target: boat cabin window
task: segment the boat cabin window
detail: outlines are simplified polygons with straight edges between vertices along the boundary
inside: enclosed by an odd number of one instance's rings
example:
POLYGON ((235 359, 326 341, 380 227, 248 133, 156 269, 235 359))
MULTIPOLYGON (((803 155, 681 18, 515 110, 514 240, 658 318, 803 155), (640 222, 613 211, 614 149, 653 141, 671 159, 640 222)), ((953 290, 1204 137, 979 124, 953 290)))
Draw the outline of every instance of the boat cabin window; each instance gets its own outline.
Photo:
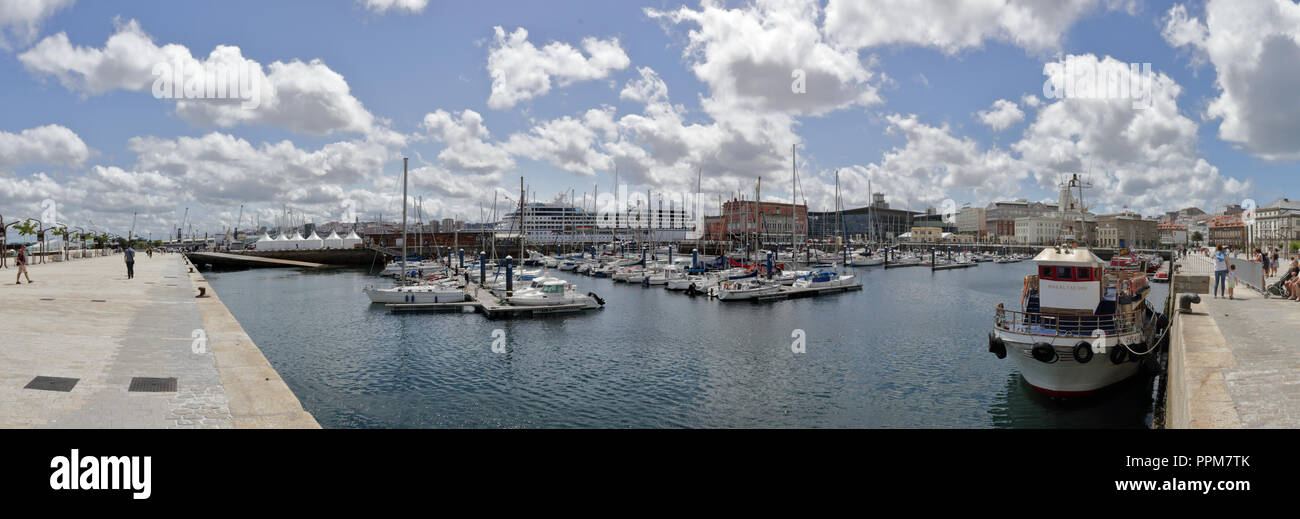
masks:
POLYGON ((1087 267, 1051 266, 1039 266, 1039 278, 1043 280, 1078 281, 1095 281, 1100 280, 1100 274, 1099 269, 1087 267))
POLYGON ((544 293, 551 293, 556 294, 563 293, 564 286, 559 284, 552 285, 544 285, 541 291, 544 293))

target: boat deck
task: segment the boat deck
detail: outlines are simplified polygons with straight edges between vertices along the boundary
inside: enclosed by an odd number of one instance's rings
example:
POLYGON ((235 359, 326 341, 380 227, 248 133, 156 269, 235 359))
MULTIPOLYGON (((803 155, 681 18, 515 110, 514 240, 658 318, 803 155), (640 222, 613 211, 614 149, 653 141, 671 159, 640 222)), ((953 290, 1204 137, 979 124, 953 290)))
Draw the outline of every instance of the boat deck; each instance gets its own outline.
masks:
POLYGON ((816 296, 826 294, 845 292, 849 291, 862 289, 861 283, 857 283, 849 286, 827 287, 822 288, 812 287, 804 287, 800 288, 794 287, 782 286, 777 293, 750 299, 747 301, 756 302, 765 302, 816 296))
POLYGON ((506 317, 521 317, 576 312, 593 309, 582 303, 554 305, 513 305, 505 302, 490 290, 479 287, 468 291, 466 301, 460 302, 418 303, 391 303, 385 305, 392 312, 455 311, 465 311, 466 309, 483 314, 489 318, 506 317))

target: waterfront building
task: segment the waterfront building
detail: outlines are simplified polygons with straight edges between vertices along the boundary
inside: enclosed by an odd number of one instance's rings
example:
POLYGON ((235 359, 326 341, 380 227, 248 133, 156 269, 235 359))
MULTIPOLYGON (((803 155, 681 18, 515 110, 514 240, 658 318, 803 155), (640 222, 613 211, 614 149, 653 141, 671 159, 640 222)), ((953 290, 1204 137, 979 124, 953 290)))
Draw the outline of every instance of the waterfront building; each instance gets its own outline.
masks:
POLYGON ((986 232, 997 241, 1004 243, 1016 243, 1016 219, 1022 217, 1041 216, 1047 213, 1056 213, 1060 207, 1055 204, 1047 204, 1040 202, 1029 202, 1025 198, 1012 201, 1000 201, 991 203, 985 208, 986 232))
POLYGON ((1159 240, 1161 245, 1172 246, 1182 246, 1190 243, 1190 236, 1186 227, 1170 221, 1157 224, 1157 230, 1160 236, 1159 240))
MULTIPOLYGON (((658 242, 667 241, 681 241, 689 238, 695 228, 685 208, 671 204, 653 209, 640 205, 623 211, 605 215, 600 215, 586 209, 560 203, 535 203, 525 204, 523 211, 523 231, 528 241, 544 243, 594 242, 618 239, 639 239, 658 242)), ((498 233, 517 236, 520 231, 519 209, 507 214, 495 227, 498 233)), ((455 221, 456 229, 464 229, 467 225, 455 221)), ((442 232, 449 233, 445 219, 442 232)))
POLYGON ((1237 249, 1245 249, 1248 243, 1246 227, 1242 220, 1234 216, 1225 215, 1217 218, 1209 227, 1209 246, 1222 246, 1237 249))
POLYGON ((1251 240, 1251 245, 1255 247, 1277 247, 1286 249, 1291 241, 1300 240, 1300 201, 1287 198, 1280 198, 1271 203, 1257 209, 1257 215, 1255 225, 1248 229, 1251 240))
POLYGON ((1140 214, 1132 211, 1125 211, 1114 214, 1097 216, 1097 242, 1100 247, 1123 248, 1153 248, 1159 244, 1159 233, 1157 227, 1157 222, 1143 218, 1140 214))
POLYGON ((1050 245, 1055 243, 1060 235, 1061 225, 1061 220, 1059 216, 1051 215, 1031 216, 1016 218, 1014 228, 1015 243, 1030 245, 1050 245))
POLYGON ((706 239, 714 241, 737 240, 742 241, 748 238, 758 238, 764 243, 789 244, 793 233, 796 242, 802 242, 806 237, 820 238, 839 235, 835 220, 818 220, 825 228, 820 230, 817 236, 810 236, 809 229, 810 218, 806 205, 775 202, 757 202, 750 200, 733 199, 722 204, 722 215, 704 218, 706 239))
MULTIPOLYGON (((894 209, 886 202, 884 193, 877 192, 872 194, 872 203, 868 206, 843 210, 842 215, 845 232, 848 236, 868 238, 864 241, 887 242, 902 239, 902 235, 909 232, 916 218, 923 213, 899 209, 894 209)), ((837 225, 842 214, 833 211, 809 213, 809 238, 817 240, 823 240, 838 235, 837 225)))
POLYGON ((944 232, 941 227, 933 226, 920 226, 916 227, 911 227, 910 232, 911 242, 936 243, 943 241, 944 236, 944 232))
POLYGON ((980 239, 984 238, 987 233, 987 210, 983 207, 965 207, 958 212, 955 219, 957 233, 975 236, 980 239))

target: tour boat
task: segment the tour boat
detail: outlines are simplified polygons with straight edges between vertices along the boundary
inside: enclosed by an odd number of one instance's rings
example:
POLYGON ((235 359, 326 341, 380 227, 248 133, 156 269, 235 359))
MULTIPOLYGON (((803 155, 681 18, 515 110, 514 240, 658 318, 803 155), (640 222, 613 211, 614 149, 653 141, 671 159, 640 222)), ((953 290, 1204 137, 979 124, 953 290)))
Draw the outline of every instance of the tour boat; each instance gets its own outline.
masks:
POLYGON ((1054 396, 1070 396, 1090 393, 1127 379, 1139 371, 1140 362, 1150 357, 1156 349, 1153 342, 1160 319, 1145 300, 1150 288, 1143 272, 1122 266, 1110 267, 1088 249, 1062 245, 1045 249, 1032 260, 1037 272, 1024 278, 1020 310, 1011 310, 998 303, 993 330, 989 334, 989 350, 999 358, 1012 357, 1025 381, 1034 388, 1054 396))
POLYGON ((581 294, 570 284, 562 280, 552 280, 542 283, 539 288, 522 290, 507 299, 510 304, 521 306, 542 306, 580 304, 584 308, 596 308, 603 306, 603 302, 594 293, 581 294))

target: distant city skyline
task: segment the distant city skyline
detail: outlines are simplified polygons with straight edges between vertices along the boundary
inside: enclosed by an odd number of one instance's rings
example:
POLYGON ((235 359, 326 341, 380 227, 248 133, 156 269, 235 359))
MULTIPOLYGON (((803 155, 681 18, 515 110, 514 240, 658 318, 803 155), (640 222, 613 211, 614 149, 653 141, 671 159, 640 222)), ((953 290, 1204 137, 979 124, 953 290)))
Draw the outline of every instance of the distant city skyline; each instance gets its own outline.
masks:
POLYGON ((1300 16, 1300 5, 1284 0, 1075 0, 954 9, 947 2, 917 2, 908 10, 877 0, 714 2, 513 2, 502 6, 374 0, 190 3, 34 0, 0 12, 0 212, 7 221, 53 215, 56 223, 127 233, 169 235, 183 220, 214 234, 242 223, 274 220, 289 205, 299 221, 323 222, 400 214, 402 157, 410 157, 410 203, 421 197, 424 219, 478 221, 518 203, 520 176, 537 201, 572 196, 579 205, 622 184, 634 192, 695 193, 698 178, 702 201, 753 195, 761 176, 764 201, 790 202, 793 167, 798 169, 798 201, 814 211, 832 210, 837 173, 846 208, 868 206, 871 191, 882 192, 892 208, 922 211, 950 200, 982 207, 999 200, 1053 201, 1062 178, 1080 172, 1094 185, 1087 195, 1094 213, 1113 213, 1127 207, 1148 217, 1194 205, 1208 211, 1250 199, 1262 206, 1282 196, 1300 196, 1300 112, 1292 56, 1300 54, 1300 29, 1284 22, 1300 16), (196 71, 211 71, 212 83, 194 82, 196 71), (231 89, 215 88, 219 70, 231 89))

